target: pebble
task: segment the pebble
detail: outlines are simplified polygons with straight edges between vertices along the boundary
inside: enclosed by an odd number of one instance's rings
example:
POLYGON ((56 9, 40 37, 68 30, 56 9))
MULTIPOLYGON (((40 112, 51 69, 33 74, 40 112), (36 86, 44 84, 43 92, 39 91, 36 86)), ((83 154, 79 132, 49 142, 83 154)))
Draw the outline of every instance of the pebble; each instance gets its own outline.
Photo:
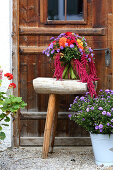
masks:
POLYGON ((92 147, 56 147, 55 146, 54 151, 51 155, 50 152, 47 159, 42 159, 41 154, 42 156, 42 148, 40 147, 18 147, 20 148, 16 148, 8 149, 2 152, 0 152, 0 170, 113 170, 113 167, 111 167, 97 166, 94 161, 94 157, 92 149, 92 147))

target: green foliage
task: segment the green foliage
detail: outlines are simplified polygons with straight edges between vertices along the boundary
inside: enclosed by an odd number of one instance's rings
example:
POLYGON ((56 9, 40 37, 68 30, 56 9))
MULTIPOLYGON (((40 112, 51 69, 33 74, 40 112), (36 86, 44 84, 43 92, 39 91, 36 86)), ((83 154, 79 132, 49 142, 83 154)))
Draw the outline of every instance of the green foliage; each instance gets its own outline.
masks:
MULTIPOLYGON (((0 109, 2 112, 0 115, 0 123, 3 119, 4 121, 4 122, 8 123, 10 120, 11 119, 8 117, 10 113, 12 116, 16 116, 15 115, 20 108, 24 108, 27 104, 22 101, 22 97, 16 97, 13 95, 5 96, 7 95, 3 92, 0 92, 0 109)), ((0 140, 4 140, 5 136, 5 133, 4 132, 0 132, 0 140)), ((8 126, 8 124, 2 123, 1 122, 0 131, 2 131, 2 126, 8 126)))
POLYGON ((92 133, 99 134, 112 134, 113 132, 113 91, 108 89, 104 91, 100 90, 99 95, 97 98, 91 98, 90 95, 86 94, 85 98, 84 96, 80 97, 76 97, 72 105, 71 104, 69 110, 74 111, 72 112, 74 113, 69 115, 70 119, 75 121, 75 122, 83 127, 88 131, 92 133))

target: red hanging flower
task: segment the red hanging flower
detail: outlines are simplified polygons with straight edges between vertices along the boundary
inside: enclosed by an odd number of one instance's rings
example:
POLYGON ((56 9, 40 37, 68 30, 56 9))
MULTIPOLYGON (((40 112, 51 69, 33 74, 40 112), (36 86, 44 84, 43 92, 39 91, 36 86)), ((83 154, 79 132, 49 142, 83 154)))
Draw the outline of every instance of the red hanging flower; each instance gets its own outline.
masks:
POLYGON ((10 89, 11 88, 16 88, 16 84, 14 83, 10 83, 8 88, 10 89))
POLYGON ((11 73, 7 73, 3 75, 9 79, 7 80, 9 80, 13 79, 13 75, 11 73))

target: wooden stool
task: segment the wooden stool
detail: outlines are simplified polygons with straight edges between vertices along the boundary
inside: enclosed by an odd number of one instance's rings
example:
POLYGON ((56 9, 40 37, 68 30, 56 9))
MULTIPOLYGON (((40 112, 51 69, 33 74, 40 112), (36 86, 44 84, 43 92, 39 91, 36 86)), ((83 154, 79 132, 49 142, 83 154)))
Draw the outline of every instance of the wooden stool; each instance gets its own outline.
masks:
POLYGON ((47 158, 49 150, 50 138, 51 140, 51 152, 53 152, 53 149, 55 137, 55 133, 57 124, 58 112, 58 95, 61 94, 81 94, 87 91, 87 83, 83 83, 79 81, 81 80, 57 80, 54 78, 42 78, 40 77, 33 80, 33 85, 36 92, 36 93, 43 94, 49 94, 49 97, 48 106, 46 120, 44 134, 43 148, 42 155, 43 158, 47 158))

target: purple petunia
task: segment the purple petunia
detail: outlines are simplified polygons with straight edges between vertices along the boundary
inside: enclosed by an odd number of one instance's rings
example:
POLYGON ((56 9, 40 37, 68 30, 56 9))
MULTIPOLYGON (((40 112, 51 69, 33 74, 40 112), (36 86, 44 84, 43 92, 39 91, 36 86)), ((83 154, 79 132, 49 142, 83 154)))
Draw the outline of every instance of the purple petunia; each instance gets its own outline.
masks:
POLYGON ((100 89, 100 93, 101 92, 104 90, 100 89))
POLYGON ((71 43, 70 48, 74 48, 74 45, 72 44, 71 43))
POLYGON ((111 111, 113 111, 113 108, 111 108, 111 111))
POLYGON ((85 121, 85 118, 83 118, 82 121, 85 121))
POLYGON ((111 122, 113 122, 113 119, 111 119, 111 122))
POLYGON ((101 107, 99 107, 98 110, 100 110, 100 111, 104 109, 101 107))
POLYGON ((102 115, 106 115, 106 111, 104 111, 103 110, 102 115))

